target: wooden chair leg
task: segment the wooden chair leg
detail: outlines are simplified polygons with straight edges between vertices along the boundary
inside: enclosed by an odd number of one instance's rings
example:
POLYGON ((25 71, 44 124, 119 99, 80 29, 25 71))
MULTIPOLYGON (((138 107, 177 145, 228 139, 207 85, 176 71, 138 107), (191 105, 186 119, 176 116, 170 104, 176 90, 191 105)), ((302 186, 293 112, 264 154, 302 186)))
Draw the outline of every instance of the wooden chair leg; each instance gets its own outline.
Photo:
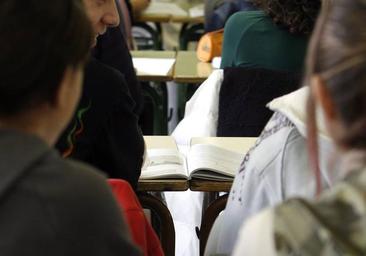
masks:
POLYGON ((226 195, 221 196, 215 200, 208 206, 203 215, 203 216, 199 233, 200 247, 200 255, 203 256, 209 234, 213 225, 215 220, 221 211, 225 209, 227 201, 228 195, 229 194, 224 194, 226 195))
POLYGON ((148 194, 140 194, 138 197, 143 208, 151 209, 152 217, 156 216, 159 221, 159 226, 158 230, 155 230, 157 233, 159 235, 162 247, 166 256, 175 256, 175 232, 173 220, 169 211, 165 204, 158 198, 148 194))

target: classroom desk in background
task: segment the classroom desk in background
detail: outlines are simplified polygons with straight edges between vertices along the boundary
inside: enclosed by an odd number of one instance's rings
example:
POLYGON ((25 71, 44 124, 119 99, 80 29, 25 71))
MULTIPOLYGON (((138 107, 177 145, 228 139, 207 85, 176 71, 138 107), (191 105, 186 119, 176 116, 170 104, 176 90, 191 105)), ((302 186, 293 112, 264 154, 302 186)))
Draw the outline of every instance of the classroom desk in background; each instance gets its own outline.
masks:
POLYGON ((173 80, 174 66, 175 61, 176 57, 176 51, 131 51, 134 66, 138 80, 143 81, 165 82, 173 80))
POLYGON ((189 23, 204 23, 204 17, 203 6, 181 6, 173 2, 164 2, 154 1, 149 4, 148 8, 141 13, 136 19, 137 22, 160 22, 158 23, 166 22, 189 23), (195 8, 194 12, 190 11, 195 8))
MULTIPOLYGON (((173 81, 179 84, 193 83, 194 84, 203 82, 211 73, 213 69, 212 68, 211 63, 202 63, 197 59, 195 51, 180 51, 176 52, 172 51, 131 51, 133 63, 139 81, 150 82, 157 82, 158 87, 153 87, 146 83, 143 84, 143 91, 151 98, 154 103, 154 122, 153 126, 154 134, 167 134, 168 104, 167 84, 164 82, 173 81)), ((180 104, 181 105, 186 103, 184 99, 180 104)), ((184 109, 184 105, 179 108, 184 109)))
POLYGON ((180 51, 176 52, 172 51, 131 51, 131 54, 134 60, 138 59, 143 60, 143 59, 147 60, 147 64, 143 65, 135 66, 135 61, 134 66, 137 72, 137 78, 141 81, 174 81, 178 83, 195 83, 199 84, 206 80, 212 72, 213 68, 211 63, 207 63, 201 62, 197 59, 195 51, 180 51), (169 60, 176 59, 170 70, 166 71, 163 66, 161 60, 163 59, 169 60), (163 67, 161 72, 158 67, 163 67))
POLYGON ((136 18, 136 26, 146 30, 151 36, 154 42, 154 49, 162 49, 162 23, 178 23, 182 24, 179 39, 179 49, 183 50, 187 49, 189 41, 197 41, 204 32, 203 26, 204 20, 204 5, 203 4, 194 5, 181 3, 179 4, 173 2, 175 1, 170 2, 152 1, 146 10, 142 12, 140 16, 136 18), (154 25, 150 24, 154 22, 154 25))
POLYGON ((194 83, 199 84, 206 80, 212 72, 213 70, 211 63, 206 63, 202 62, 197 59, 195 51, 178 51, 176 58, 176 61, 174 71, 174 76, 173 78, 175 82, 180 83, 194 83))

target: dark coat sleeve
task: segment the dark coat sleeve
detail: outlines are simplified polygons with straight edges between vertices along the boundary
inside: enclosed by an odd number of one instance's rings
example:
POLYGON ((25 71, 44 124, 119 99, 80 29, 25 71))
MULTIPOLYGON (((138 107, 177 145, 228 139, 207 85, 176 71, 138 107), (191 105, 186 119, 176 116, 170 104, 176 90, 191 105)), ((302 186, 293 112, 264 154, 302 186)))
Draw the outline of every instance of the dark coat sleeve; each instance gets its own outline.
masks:
POLYGON ((98 38, 97 44, 93 52, 93 56, 101 62, 116 69, 124 75, 127 85, 132 97, 136 104, 134 111, 139 116, 143 107, 143 99, 141 86, 138 81, 136 75, 135 71, 133 67, 132 58, 129 51, 126 41, 121 31, 117 26, 113 28, 109 28, 106 33, 98 38))

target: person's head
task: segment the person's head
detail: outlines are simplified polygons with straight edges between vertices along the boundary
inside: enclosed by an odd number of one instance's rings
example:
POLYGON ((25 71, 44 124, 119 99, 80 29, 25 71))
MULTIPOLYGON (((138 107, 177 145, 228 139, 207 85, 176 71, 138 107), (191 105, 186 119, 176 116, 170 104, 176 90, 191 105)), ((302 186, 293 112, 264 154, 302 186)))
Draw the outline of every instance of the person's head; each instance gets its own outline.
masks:
POLYGON ((1 0, 0 6, 0 124, 4 126, 10 120, 14 121, 18 118, 32 115, 28 114, 38 109, 46 110, 57 116, 57 130, 61 131, 70 119, 80 96, 83 65, 87 57, 92 41, 92 31, 81 0, 1 0))
POLYGON ((321 0, 249 0, 256 6, 260 9, 266 12, 272 19, 276 24, 286 29, 290 32, 296 34, 309 34, 312 32, 321 4, 321 0))
POLYGON ((100 35, 104 34, 108 27, 113 27, 119 25, 120 19, 117 8, 115 0, 82 0, 85 6, 87 14, 92 24, 94 35, 94 41, 93 45, 97 44, 96 43, 96 38, 100 35))
POLYGON ((319 105, 324 113, 329 132, 337 145, 344 150, 354 149, 361 150, 366 150, 366 28, 366 0, 337 0, 324 5, 311 41, 307 62, 307 76, 304 82, 310 84, 311 92, 308 105, 309 111, 309 140, 312 144, 310 148, 310 154, 315 154, 312 151, 316 150, 316 138, 315 134, 316 126, 314 119, 315 111, 315 105, 319 105))

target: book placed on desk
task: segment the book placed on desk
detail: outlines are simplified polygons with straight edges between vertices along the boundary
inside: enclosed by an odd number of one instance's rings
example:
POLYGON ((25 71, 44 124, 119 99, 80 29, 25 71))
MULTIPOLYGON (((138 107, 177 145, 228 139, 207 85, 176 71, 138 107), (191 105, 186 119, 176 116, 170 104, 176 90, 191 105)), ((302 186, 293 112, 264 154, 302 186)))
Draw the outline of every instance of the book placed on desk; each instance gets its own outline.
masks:
POLYGON ((197 179, 217 181, 232 181, 242 161, 245 154, 254 143, 256 138, 193 138, 188 151, 186 155, 182 154, 178 149, 172 137, 168 136, 163 137, 165 141, 164 143, 161 138, 162 144, 171 145, 168 147, 149 147, 149 139, 155 140, 154 136, 147 136, 145 139, 147 146, 147 159, 142 170, 140 180, 163 179, 197 179))

